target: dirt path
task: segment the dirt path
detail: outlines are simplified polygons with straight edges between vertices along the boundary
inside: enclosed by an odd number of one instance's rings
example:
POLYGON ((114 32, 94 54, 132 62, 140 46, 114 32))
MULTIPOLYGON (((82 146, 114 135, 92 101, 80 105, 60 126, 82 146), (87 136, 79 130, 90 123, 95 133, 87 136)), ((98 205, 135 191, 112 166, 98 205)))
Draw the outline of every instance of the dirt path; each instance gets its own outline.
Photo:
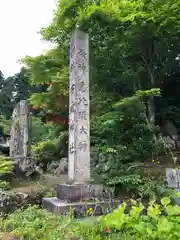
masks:
POLYGON ((41 180, 37 181, 29 181, 19 182, 12 190, 17 192, 21 192, 25 194, 31 193, 33 192, 37 192, 39 188, 43 187, 52 188, 56 188, 57 185, 61 183, 65 183, 68 179, 68 177, 67 175, 63 175, 60 177, 56 177, 50 174, 46 174, 44 175, 43 175, 41 180))
POLYGON ((15 237, 14 239, 12 235, 8 233, 0 232, 0 240, 15 240, 15 237))

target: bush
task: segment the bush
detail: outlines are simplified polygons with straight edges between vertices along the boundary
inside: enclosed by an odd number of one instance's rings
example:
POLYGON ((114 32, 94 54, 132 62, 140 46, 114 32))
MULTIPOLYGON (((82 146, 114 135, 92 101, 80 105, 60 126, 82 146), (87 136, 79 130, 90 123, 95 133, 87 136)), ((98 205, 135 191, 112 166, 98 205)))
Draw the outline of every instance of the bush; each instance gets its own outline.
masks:
POLYGON ((126 235, 127 239, 157 239, 162 240, 167 238, 170 240, 174 240, 179 239, 180 227, 180 220, 179 216, 180 212, 180 206, 176 205, 170 205, 170 198, 165 197, 161 199, 161 204, 157 204, 155 201, 151 201, 148 206, 146 211, 143 213, 143 211, 145 208, 142 203, 138 204, 136 201, 132 200, 132 205, 129 213, 125 214, 126 210, 126 203, 121 204, 119 208, 113 211, 113 213, 107 215, 103 218, 100 218, 99 223, 99 229, 108 228, 111 233, 116 235, 119 240, 118 235, 122 236, 123 234, 126 235))
POLYGON ((15 237, 19 237, 19 239, 24 239, 35 240, 40 239, 53 240, 64 239, 63 237, 62 239, 61 231, 65 225, 66 225, 71 221, 71 217, 61 217, 53 216, 53 215, 42 210, 38 207, 36 206, 32 206, 23 211, 22 210, 18 210, 13 213, 14 214, 9 215, 7 219, 6 220, 1 222, 0 227, 2 231, 7 231, 5 230, 11 231, 15 237))
POLYGON ((56 133, 58 126, 52 123, 43 123, 40 118, 36 117, 32 117, 32 143, 35 144, 40 143, 38 142, 49 140, 53 140, 56 134, 56 133))
POLYGON ((0 131, 1 135, 8 135, 10 132, 10 128, 11 124, 10 120, 8 120, 4 117, 6 116, 0 115, 0 131))
POLYGON ((92 118, 91 123, 91 148, 96 152, 100 153, 104 155, 104 159, 99 160, 98 167, 92 169, 94 177, 100 179, 106 184, 112 184, 110 185, 120 186, 127 189, 133 185, 135 189, 142 181, 140 172, 139 167, 146 163, 146 159, 150 158, 154 149, 153 133, 149 131, 144 114, 145 109, 143 105, 138 102, 135 106, 129 107, 122 109, 115 110, 104 114, 99 117, 92 118), (138 167, 132 167, 133 165, 138 167))
POLYGON ((58 157, 56 144, 56 140, 49 140, 47 141, 43 141, 38 144, 40 145, 34 146, 32 148, 32 154, 34 158, 36 161, 37 165, 41 166, 45 171, 46 169, 48 164, 55 160, 58 160, 58 157))
POLYGON ((99 217, 97 222, 75 222, 70 216, 64 217, 58 217, 44 211, 36 207, 30 207, 24 211, 19 210, 8 216, 7 220, 1 221, 0 228, 4 231, 11 231, 15 237, 19 237, 19 239, 26 239, 33 240, 40 239, 53 240, 70 239, 97 240, 105 239, 114 240, 118 239, 125 240, 133 240, 137 239, 144 240, 162 240, 166 239, 171 240, 178 240, 180 231, 180 206, 170 204, 170 198, 164 197, 159 205, 155 201, 150 202, 146 210, 142 203, 138 203, 134 200, 131 200, 131 206, 128 212, 127 209, 127 205, 125 202, 112 212, 103 217, 99 217))
POLYGON ((13 167, 12 162, 9 158, 2 156, 0 156, 0 188, 3 189, 8 189, 10 186, 10 184, 12 176, 12 169, 13 167))

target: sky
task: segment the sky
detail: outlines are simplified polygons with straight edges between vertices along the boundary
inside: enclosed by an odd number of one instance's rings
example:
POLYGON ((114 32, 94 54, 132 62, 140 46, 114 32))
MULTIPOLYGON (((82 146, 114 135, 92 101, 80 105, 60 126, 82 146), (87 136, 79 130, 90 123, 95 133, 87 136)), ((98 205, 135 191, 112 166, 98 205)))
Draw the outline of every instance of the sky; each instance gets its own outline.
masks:
POLYGON ((47 26, 50 22, 52 18, 53 14, 53 9, 55 9, 57 0, 0 0, 0 69, 6 78, 15 74, 19 72, 21 65, 17 63, 17 60, 21 59, 27 55, 34 56, 38 55, 44 50, 51 48, 53 46, 50 44, 44 43, 39 39, 41 39, 41 35, 37 33, 41 28, 47 26))

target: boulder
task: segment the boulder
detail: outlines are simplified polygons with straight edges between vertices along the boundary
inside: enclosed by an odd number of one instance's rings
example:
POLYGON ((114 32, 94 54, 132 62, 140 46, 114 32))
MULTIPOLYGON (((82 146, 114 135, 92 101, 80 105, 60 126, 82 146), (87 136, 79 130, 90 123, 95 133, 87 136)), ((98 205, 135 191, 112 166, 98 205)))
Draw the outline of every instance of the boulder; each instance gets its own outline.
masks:
POLYGON ((105 186, 101 184, 91 184, 93 185, 89 185, 88 188, 89 194, 91 198, 94 198, 99 200, 112 199, 114 196, 114 191, 115 189, 111 187, 105 186))
POLYGON ((68 172, 68 158, 63 158, 59 161, 54 161, 49 164, 47 168, 47 171, 53 175, 58 177, 62 175, 63 174, 67 174, 68 172))
POLYGON ((0 193, 0 217, 3 217, 12 212, 20 208, 29 206, 30 205, 41 205, 42 203, 42 198, 50 194, 50 196, 54 196, 54 190, 44 185, 44 186, 38 185, 40 186, 33 187, 29 186, 18 188, 20 189, 15 189, 11 191, 5 191, 1 190, 0 193))
POLYGON ((20 157, 18 157, 13 159, 13 166, 14 166, 13 170, 16 176, 20 177, 24 177, 24 176, 28 177, 37 172, 37 167, 35 163, 32 158, 28 157, 29 158, 20 157))

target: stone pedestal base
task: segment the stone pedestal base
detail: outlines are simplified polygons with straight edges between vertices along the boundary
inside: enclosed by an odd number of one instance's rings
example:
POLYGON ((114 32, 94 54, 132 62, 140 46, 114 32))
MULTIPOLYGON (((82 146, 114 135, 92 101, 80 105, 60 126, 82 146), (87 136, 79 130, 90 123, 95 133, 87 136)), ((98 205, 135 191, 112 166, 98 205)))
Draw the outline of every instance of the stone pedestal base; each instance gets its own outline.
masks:
POLYGON ((118 200, 105 200, 103 198, 99 198, 102 193, 102 188, 97 185, 92 185, 80 183, 78 184, 75 183, 71 184, 60 184, 57 188, 57 197, 53 198, 44 198, 42 202, 42 205, 44 209, 48 210, 53 213, 59 215, 65 215, 71 212, 76 216, 78 216, 83 217, 88 216, 88 209, 91 209, 91 215, 96 216, 102 215, 112 211, 112 210, 116 208, 120 205, 120 201, 118 200), (95 201, 96 197, 98 199, 102 199, 104 200, 101 200, 95 201))
POLYGON ((69 203, 65 201, 59 200, 59 199, 55 197, 56 198, 44 198, 42 202, 42 204, 43 208, 57 215, 65 215, 72 211, 72 214, 73 212, 75 216, 84 217, 88 216, 88 209, 92 208, 92 215, 94 216, 98 216, 109 213, 120 205, 120 201, 119 200, 109 201, 103 201, 99 202, 91 201, 73 202, 69 203))
POLYGON ((73 202, 81 201, 89 198, 90 197, 89 192, 89 190, 88 185, 84 184, 62 184, 57 187, 57 198, 64 201, 73 202))

